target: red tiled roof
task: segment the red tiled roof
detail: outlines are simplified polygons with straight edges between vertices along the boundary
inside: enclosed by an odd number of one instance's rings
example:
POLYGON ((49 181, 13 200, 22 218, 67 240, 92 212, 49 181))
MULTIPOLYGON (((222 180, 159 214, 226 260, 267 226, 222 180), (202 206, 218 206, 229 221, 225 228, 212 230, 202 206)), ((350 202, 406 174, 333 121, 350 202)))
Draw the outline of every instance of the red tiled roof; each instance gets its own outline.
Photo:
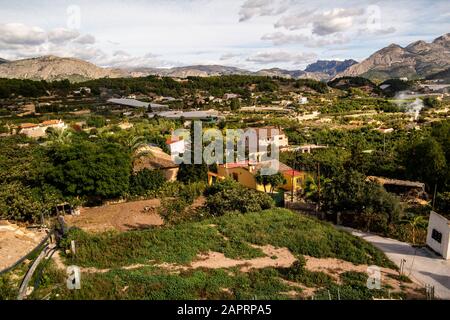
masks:
POLYGON ((40 124, 45 126, 52 125, 56 125, 60 123, 60 120, 46 120, 48 121, 44 121, 40 124))
POLYGON ((249 163, 248 161, 244 161, 244 162, 233 163, 229 163, 224 165, 221 165, 227 168, 233 168, 244 167, 248 167, 249 163))
POLYGON ((24 123, 20 125, 20 128, 23 129, 30 128, 34 128, 38 126, 37 124, 31 123, 24 123))
POLYGON ((178 137, 172 138, 174 137, 171 137, 166 140, 166 144, 168 145, 181 141, 178 137))
POLYGON ((291 170, 286 170, 281 172, 286 175, 293 177, 292 176, 296 177, 298 176, 302 176, 302 173, 298 171, 294 170, 295 171, 291 170))

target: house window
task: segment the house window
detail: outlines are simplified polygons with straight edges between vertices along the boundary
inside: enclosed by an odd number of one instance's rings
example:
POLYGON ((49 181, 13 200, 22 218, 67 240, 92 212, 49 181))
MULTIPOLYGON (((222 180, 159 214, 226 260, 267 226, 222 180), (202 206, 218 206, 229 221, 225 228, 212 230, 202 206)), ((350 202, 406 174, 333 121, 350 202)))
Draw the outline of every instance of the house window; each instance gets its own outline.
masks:
POLYGON ((432 232, 432 239, 433 239, 439 243, 441 243, 442 239, 442 233, 438 231, 435 229, 433 229, 432 232))
POLYGON ((239 174, 237 173, 233 173, 233 179, 237 182, 239 182, 239 174))

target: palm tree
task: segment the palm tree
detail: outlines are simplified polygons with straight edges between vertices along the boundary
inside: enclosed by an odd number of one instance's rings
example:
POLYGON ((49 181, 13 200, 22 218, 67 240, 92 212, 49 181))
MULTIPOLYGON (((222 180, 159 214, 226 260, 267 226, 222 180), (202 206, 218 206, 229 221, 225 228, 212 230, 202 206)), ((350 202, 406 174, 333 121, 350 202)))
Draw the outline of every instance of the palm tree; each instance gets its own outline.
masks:
POLYGON ((427 226, 427 221, 425 217, 420 215, 416 215, 400 221, 403 224, 407 224, 411 227, 412 231, 412 244, 415 245, 416 239, 416 233, 418 230, 427 226))
POLYGON ((267 194, 266 186, 268 185, 268 180, 266 175, 262 175, 261 172, 262 171, 258 171, 255 176, 255 179, 258 184, 263 185, 264 189, 264 190, 267 194))
POLYGON ((47 131, 50 144, 54 144, 67 145, 71 143, 72 141, 72 132, 69 130, 55 128, 51 128, 53 129, 47 131))

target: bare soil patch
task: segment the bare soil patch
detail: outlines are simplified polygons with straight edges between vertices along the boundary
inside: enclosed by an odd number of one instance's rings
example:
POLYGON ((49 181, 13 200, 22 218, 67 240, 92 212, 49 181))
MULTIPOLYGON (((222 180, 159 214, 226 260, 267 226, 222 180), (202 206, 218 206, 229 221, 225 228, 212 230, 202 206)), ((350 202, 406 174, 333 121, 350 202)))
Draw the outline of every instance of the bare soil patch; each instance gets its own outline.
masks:
POLYGON ((149 228, 153 226, 159 226, 164 224, 163 219, 158 215, 157 210, 161 204, 159 199, 147 200, 105 205, 105 206, 90 208, 81 208, 79 216, 66 216, 66 222, 71 226, 79 227, 85 231, 91 232, 120 231, 140 230, 149 228))
POLYGON ((208 252, 207 254, 199 255, 196 261, 191 263, 191 267, 195 269, 198 268, 207 268, 211 269, 228 268, 239 266, 241 266, 240 271, 243 272, 247 272, 253 269, 261 269, 269 267, 289 267, 297 260, 287 248, 276 248, 270 245, 262 246, 257 246, 253 245, 253 247, 261 249, 266 256, 252 259, 240 260, 227 258, 223 253, 213 252, 208 252))
MULTIPOLYGON (((311 271, 323 272, 329 275, 338 282, 341 283, 340 275, 345 272, 350 271, 365 273, 368 273, 368 265, 354 265, 353 263, 338 259, 332 258, 321 259, 308 256, 305 256, 306 262, 306 268, 311 271)), ((403 290, 407 292, 409 297, 415 297, 419 298, 423 296, 418 291, 422 288, 414 282, 408 283, 401 282, 393 277, 398 276, 398 271, 388 268, 380 268, 382 285, 388 285, 392 288, 392 292, 399 292, 403 290)))
POLYGON ((0 221, 0 271, 10 266, 33 250, 46 236, 47 234, 43 229, 42 231, 29 229, 4 221, 0 221))

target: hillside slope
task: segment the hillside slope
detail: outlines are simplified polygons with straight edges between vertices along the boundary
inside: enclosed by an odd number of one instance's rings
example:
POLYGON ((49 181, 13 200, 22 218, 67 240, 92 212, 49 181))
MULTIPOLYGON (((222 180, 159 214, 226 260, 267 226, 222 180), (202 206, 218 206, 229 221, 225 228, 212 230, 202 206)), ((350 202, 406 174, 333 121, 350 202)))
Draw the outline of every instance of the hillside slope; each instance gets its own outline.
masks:
POLYGON ((407 77, 412 79, 425 77, 444 70, 450 67, 450 33, 437 38, 433 42, 429 43, 422 41, 417 41, 404 48, 396 44, 392 44, 376 52, 362 62, 352 66, 345 71, 337 75, 337 77, 350 76, 360 76, 375 80, 386 80, 390 78, 407 77))
POLYGON ((107 77, 112 78, 127 76, 125 72, 117 70, 97 67, 93 64, 79 59, 71 58, 63 58, 52 56, 45 56, 43 57, 20 60, 4 63, 0 65, 0 77, 5 78, 11 78, 37 80, 45 80, 50 81, 67 79, 73 82, 77 82, 107 77))

